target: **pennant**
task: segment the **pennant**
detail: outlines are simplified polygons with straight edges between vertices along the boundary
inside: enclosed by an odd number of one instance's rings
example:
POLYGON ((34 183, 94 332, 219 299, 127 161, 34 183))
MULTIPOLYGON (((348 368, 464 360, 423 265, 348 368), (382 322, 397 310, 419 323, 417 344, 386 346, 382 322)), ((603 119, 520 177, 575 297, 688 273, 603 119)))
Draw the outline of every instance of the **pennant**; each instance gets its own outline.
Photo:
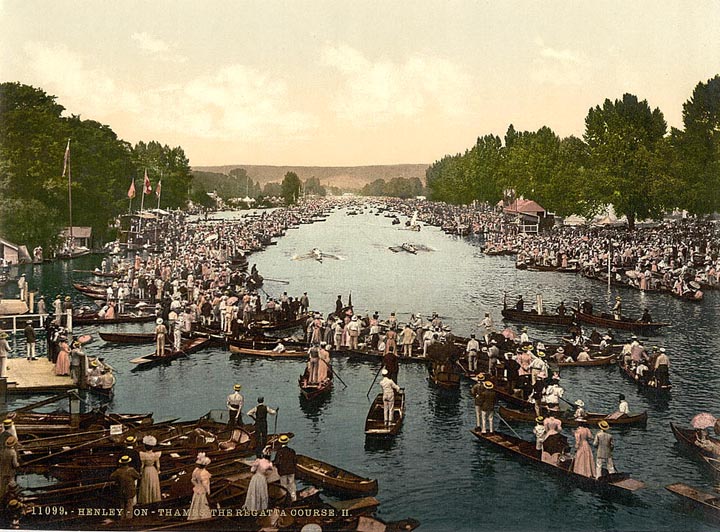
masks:
POLYGON ((64 156, 64 160, 62 176, 63 178, 66 176, 68 169, 70 153, 70 140, 68 140, 68 141, 64 156))
POLYGON ((144 179, 144 194, 147 195, 152 194, 152 188, 147 172, 147 170, 145 170, 144 179))
POLYGON ((131 184, 127 193, 127 195, 129 199, 133 199, 136 195, 136 190, 134 181, 133 177, 132 180, 131 184))
POLYGON ((161 180, 160 180, 157 185, 155 192, 156 197, 160 198, 161 194, 161 180))

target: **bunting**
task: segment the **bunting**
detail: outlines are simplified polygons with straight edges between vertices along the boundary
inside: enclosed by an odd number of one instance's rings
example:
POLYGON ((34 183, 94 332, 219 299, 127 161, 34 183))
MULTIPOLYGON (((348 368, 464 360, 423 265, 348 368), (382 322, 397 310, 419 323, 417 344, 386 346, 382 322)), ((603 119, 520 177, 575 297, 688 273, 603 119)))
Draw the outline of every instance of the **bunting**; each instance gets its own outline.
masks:
POLYGON ((144 179, 144 193, 145 195, 149 195, 153 192, 152 188, 147 172, 147 170, 145 170, 144 179))

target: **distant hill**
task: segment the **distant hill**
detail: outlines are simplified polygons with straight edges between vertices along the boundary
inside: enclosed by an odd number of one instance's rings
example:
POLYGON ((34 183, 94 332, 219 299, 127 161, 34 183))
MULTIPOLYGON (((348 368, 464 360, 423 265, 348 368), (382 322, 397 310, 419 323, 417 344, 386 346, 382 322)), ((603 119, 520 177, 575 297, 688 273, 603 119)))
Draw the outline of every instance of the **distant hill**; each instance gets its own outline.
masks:
POLYGON ((346 190, 359 189, 365 185, 377 179, 389 180, 398 177, 411 178, 416 177, 425 182, 425 172, 430 164, 408 164, 341 167, 285 166, 242 165, 212 166, 195 166, 191 168, 196 172, 208 172, 218 174, 226 174, 237 168, 244 168, 251 179, 263 185, 269 182, 281 182, 287 172, 295 172, 302 181, 312 177, 318 178, 322 185, 339 187, 346 190))

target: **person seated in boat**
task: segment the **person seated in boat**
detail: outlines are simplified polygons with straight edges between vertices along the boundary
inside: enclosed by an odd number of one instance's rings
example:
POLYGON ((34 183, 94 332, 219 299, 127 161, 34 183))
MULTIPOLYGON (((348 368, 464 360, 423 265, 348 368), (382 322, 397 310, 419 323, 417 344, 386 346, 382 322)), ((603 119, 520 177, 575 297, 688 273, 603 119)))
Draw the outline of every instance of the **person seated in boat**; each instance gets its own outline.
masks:
POLYGON ((105 313, 104 319, 108 320, 115 319, 116 317, 116 311, 115 302, 111 300, 107 305, 107 309, 105 313))
POLYGON ((277 345, 271 350, 275 353, 283 353, 286 349, 284 345, 281 341, 278 341, 277 345))
POLYGON ((610 414, 609 418, 616 419, 622 417, 626 417, 630 415, 629 405, 626 399, 624 394, 619 394, 619 401, 618 410, 610 414))
POLYGON ((720 443, 714 441, 710 439, 707 429, 695 429, 695 439, 694 444, 700 448, 704 451, 712 454, 713 456, 718 457, 720 456, 720 443))
POLYGON ((553 376, 549 385, 545 387, 544 394, 544 401, 549 411, 559 412, 559 403, 564 394, 564 390, 560 385, 560 376, 556 372, 553 376))
POLYGON ((99 364, 97 360, 94 360, 90 362, 86 377, 87 377, 87 383, 91 386, 97 386, 98 381, 102 374, 102 369, 99 364))
POLYGON ((635 368, 635 378, 638 382, 642 384, 646 384, 650 381, 651 375, 648 367, 644 361, 640 361, 635 368))
POLYGON ((645 308, 641 317, 639 321, 642 322, 647 323, 651 323, 652 319, 650 313, 649 314, 649 309, 645 308))
POLYGON ((599 350, 604 353, 610 349, 610 343, 609 343, 611 339, 608 335, 604 335, 599 343, 599 350))
POLYGON ((568 355, 565 351, 563 347, 558 347, 556 351, 552 357, 558 363, 573 362, 572 357, 568 355))
POLYGON ((517 301, 515 305, 515 310, 520 311, 524 311, 524 303, 523 296, 521 295, 519 295, 517 301))
POLYGON ((597 330, 593 329, 591 333, 589 338, 591 343, 594 344, 599 344, 601 340, 601 338, 600 334, 597 330))
POLYGON ((578 362, 587 362, 591 361, 591 358, 589 352, 589 347, 586 346, 582 348, 582 349, 579 353, 576 360, 578 362))
POLYGON ((106 368, 102 370, 101 375, 98 379, 96 386, 103 389, 112 389, 116 382, 116 379, 114 375, 111 370, 106 368))
POLYGON ((591 302, 587 300, 585 300, 581 305, 581 312, 585 314, 592 315, 593 311, 593 306, 591 302))
POLYGON ((561 301, 560 305, 557 307, 556 312, 558 316, 563 317, 566 315, 567 309, 564 304, 564 301, 561 301))
POLYGON ((582 419, 586 419, 587 415, 585 408, 585 404, 583 400, 579 399, 575 401, 575 411, 573 416, 575 420, 582 419))

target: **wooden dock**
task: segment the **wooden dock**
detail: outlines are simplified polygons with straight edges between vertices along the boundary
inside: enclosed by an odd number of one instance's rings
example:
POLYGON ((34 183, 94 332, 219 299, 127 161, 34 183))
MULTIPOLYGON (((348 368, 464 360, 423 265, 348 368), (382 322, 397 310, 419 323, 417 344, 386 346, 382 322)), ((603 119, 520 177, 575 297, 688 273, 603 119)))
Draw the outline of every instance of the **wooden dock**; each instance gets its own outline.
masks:
POLYGON ((28 312, 29 308, 27 304, 23 301, 19 299, 8 299, 2 298, 0 301, 0 316, 24 314, 28 312))
POLYGON ((8 358, 7 367, 7 394, 57 393, 69 390, 77 387, 70 376, 56 376, 54 370, 55 366, 45 356, 31 362, 24 357, 8 358))

